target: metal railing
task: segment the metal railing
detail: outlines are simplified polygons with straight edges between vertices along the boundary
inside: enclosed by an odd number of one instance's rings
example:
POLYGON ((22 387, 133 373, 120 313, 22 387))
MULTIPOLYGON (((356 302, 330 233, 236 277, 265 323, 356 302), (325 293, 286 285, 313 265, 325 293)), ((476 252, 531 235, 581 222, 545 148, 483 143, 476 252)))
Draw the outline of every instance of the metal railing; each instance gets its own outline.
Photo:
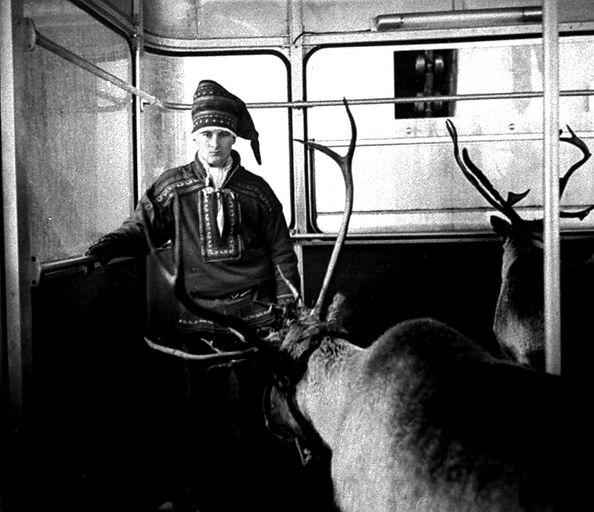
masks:
MULTIPOLYGON (((127 83, 123 80, 104 70, 80 56, 45 37, 37 30, 32 19, 26 19, 29 32, 29 41, 28 46, 31 51, 39 46, 107 81, 119 88, 142 99, 147 104, 164 110, 175 111, 191 110, 192 104, 168 101, 160 99, 155 96, 127 83)), ((449 95, 371 98, 353 98, 347 99, 350 105, 404 104, 424 102, 464 101, 534 98, 543 97, 544 91, 526 91, 519 92, 459 94, 449 95)), ((312 101, 286 101, 247 103, 247 108, 298 108, 302 109, 316 107, 342 106, 342 100, 314 100, 312 101)), ((594 89, 573 89, 560 91, 559 96, 589 96, 594 95, 594 89)))

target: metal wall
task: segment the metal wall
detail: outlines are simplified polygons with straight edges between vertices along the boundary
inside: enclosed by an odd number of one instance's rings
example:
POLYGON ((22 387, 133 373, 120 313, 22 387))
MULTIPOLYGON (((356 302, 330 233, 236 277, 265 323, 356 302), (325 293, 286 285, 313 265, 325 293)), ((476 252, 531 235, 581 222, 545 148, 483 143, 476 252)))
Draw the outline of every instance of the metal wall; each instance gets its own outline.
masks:
MULTIPOLYGON (((285 36, 289 34, 290 10, 296 8, 302 11, 302 29, 306 32, 325 32, 370 30, 373 25, 372 21, 375 16, 383 14, 396 14, 413 12, 448 11, 453 10, 540 6, 540 2, 532 0, 454 0, 450 1, 436 0, 408 1, 378 0, 371 1, 347 0, 258 0, 249 2, 229 0, 156 0, 143 3, 145 29, 156 35, 172 38, 192 38, 199 39, 222 38, 249 38, 285 36)), ((590 0, 568 0, 559 3, 559 18, 561 22, 594 20, 594 12, 590 0)))

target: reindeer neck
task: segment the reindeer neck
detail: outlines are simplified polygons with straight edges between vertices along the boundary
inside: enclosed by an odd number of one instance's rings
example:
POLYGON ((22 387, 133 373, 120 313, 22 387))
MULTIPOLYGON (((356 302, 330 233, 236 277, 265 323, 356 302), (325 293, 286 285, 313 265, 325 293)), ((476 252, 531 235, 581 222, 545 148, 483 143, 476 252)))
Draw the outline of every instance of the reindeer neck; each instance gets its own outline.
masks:
POLYGON ((512 238, 505 241, 502 265, 502 280, 493 320, 493 331, 500 346, 511 359, 521 363, 539 367, 543 352, 544 327, 543 320, 543 280, 542 276, 543 254, 536 241, 524 237, 518 239, 512 238))
POLYGON ((314 426, 325 443, 331 448, 334 443, 335 433, 339 431, 344 409, 349 399, 349 393, 356 378, 358 356, 362 353, 362 349, 342 339, 328 337, 323 340, 319 348, 313 352, 309 360, 308 368, 302 379, 297 386, 297 402, 302 413, 314 426))
POLYGON ((522 236, 511 236, 507 238, 503 244, 503 251, 501 273, 503 279, 507 278, 513 264, 521 258, 538 258, 542 259, 542 244, 537 240, 522 236))

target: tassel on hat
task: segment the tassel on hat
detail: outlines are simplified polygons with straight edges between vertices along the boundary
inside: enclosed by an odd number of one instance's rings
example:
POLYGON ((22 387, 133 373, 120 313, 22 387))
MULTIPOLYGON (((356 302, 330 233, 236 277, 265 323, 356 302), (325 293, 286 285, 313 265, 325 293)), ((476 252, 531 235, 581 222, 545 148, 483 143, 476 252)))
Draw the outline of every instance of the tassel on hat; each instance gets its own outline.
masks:
POLYGON ((228 91, 215 81, 211 80, 201 80, 194 94, 192 112, 193 132, 201 131, 209 129, 224 129, 242 138, 249 140, 257 163, 261 166, 261 158, 259 144, 259 136, 246 105, 242 100, 228 91))

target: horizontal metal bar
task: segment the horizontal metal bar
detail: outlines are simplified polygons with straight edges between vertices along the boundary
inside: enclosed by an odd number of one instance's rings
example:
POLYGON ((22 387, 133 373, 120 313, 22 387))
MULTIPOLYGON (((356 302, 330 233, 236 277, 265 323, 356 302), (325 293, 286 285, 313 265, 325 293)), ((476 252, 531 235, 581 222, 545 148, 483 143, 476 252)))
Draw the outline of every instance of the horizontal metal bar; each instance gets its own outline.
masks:
MULTIPOLYGON (((467 206, 456 207, 432 208, 411 208, 401 209, 353 210, 353 216, 369 216, 388 215, 401 216, 419 214, 448 214, 457 215, 455 214, 488 213, 494 211, 492 207, 486 206, 471 207, 467 206)), ((539 204, 528 204, 522 207, 515 205, 514 207, 520 213, 539 212, 543 209, 543 205, 539 204)), ((317 215, 321 217, 335 217, 343 215, 343 210, 335 210, 333 211, 316 211, 317 215)), ((583 208, 589 205, 572 203, 563 205, 563 208, 571 210, 583 208)))
MULTIPOLYGON (((377 243, 446 243, 455 241, 476 242, 492 241, 501 244, 501 238, 490 229, 472 231, 445 231, 437 232, 433 231, 405 233, 396 231, 379 233, 366 233, 364 232, 347 234, 346 243, 363 243, 368 244, 377 243)), ((290 235, 294 241, 302 245, 329 245, 335 243, 336 233, 298 233, 290 235)), ((565 230, 561 232, 562 240, 591 240, 594 233, 590 230, 565 230)))
MULTIPOLYGON (((232 51, 249 49, 265 49, 286 51, 291 45, 287 36, 267 38, 258 37, 209 39, 182 38, 170 38, 146 32, 143 35, 145 49, 178 53, 213 51, 232 51)), ((379 43, 394 42, 394 33, 387 32, 353 30, 348 32, 304 32, 301 36, 304 48, 310 49, 318 46, 339 44, 366 43, 372 44, 379 43)), ((413 43, 420 39, 437 41, 441 44, 445 40, 481 38, 485 36, 484 26, 450 28, 432 27, 425 30, 401 28, 398 32, 398 42, 409 41, 413 43)), ((536 37, 542 37, 542 27, 540 22, 520 25, 496 25, 490 26, 488 36, 493 37, 505 37, 513 35, 524 36, 530 34, 536 37)), ((559 25, 560 31, 565 33, 576 32, 591 32, 594 28, 594 22, 566 22, 559 25)))
POLYGON ((42 263, 40 266, 40 278, 47 274, 80 267, 92 267, 99 262, 95 256, 80 256, 57 261, 53 261, 42 263))
MULTIPOLYGON (((417 243, 448 242, 464 240, 480 241, 491 240, 500 242, 500 238, 493 231, 485 230, 473 232, 472 231, 464 232, 425 232, 405 233, 393 231, 394 232, 374 233, 349 233, 344 243, 351 244, 362 243, 366 244, 397 243, 405 243, 412 242, 417 243)), ((311 245, 333 245, 336 239, 336 233, 300 233, 291 235, 294 242, 304 246, 311 245)))
MULTIPOLYGON (((39 266, 39 274, 37 284, 40 282, 43 277, 51 274, 63 272, 70 272, 78 270, 92 270, 101 264, 96 256, 84 256, 78 256, 61 260, 43 262, 39 266)), ((134 259, 134 256, 124 256, 112 259, 109 263, 110 264, 134 259)))
POLYGON ((222 50, 227 50, 232 51, 250 49, 274 50, 290 47, 290 42, 288 36, 259 37, 223 38, 172 38, 155 34, 150 32, 143 32, 145 48, 162 51, 173 52, 178 52, 222 50))
MULTIPOLYGON (((349 105, 399 104, 423 102, 452 101, 493 100, 524 98, 536 98, 544 96, 541 91, 527 91, 524 92, 484 93, 453 95, 431 96, 417 96, 393 98, 369 98, 347 99, 349 105)), ((334 106, 343 106, 342 100, 315 100, 313 101, 275 102, 269 102, 247 103, 247 108, 304 108, 334 106)), ((590 89, 578 89, 574 90, 567 90, 559 92, 561 96, 589 96, 594 95, 594 90, 590 89)), ((166 102, 169 109, 176 110, 191 110, 192 104, 166 102)))
POLYGON ((424 28, 432 26, 441 27, 448 24, 459 23, 465 26, 469 24, 518 23, 527 23, 540 22, 542 18, 542 9, 539 5, 531 7, 478 9, 455 11, 442 11, 419 13, 384 14, 374 17, 374 28, 379 31, 387 31, 403 28, 424 28))
MULTIPOLYGON (((421 137, 412 135, 408 137, 397 137, 381 139, 377 138, 373 138, 367 139, 363 138, 357 140, 357 147, 374 147, 408 145, 434 145, 447 143, 451 143, 451 139, 448 135, 438 136, 429 136, 421 137)), ((511 133, 499 133, 480 135, 474 135, 460 136, 459 141, 468 143, 487 142, 495 142, 542 141, 543 137, 543 133, 515 133, 510 129, 511 133)), ((315 139, 315 142, 338 148, 349 147, 350 141, 343 139, 315 139)), ((587 139, 594 138, 594 131, 575 131, 576 135, 583 139, 587 139)), ((436 121, 444 118, 435 118, 436 121)))
MULTIPOLYGON (((101 264, 96 256, 79 256, 60 260, 45 262, 39 265, 39 277, 38 282, 45 276, 49 274, 64 272, 69 272, 75 270, 92 270, 97 266, 101 264)), ((110 261, 110 263, 133 259, 133 256, 117 257, 110 261)))

